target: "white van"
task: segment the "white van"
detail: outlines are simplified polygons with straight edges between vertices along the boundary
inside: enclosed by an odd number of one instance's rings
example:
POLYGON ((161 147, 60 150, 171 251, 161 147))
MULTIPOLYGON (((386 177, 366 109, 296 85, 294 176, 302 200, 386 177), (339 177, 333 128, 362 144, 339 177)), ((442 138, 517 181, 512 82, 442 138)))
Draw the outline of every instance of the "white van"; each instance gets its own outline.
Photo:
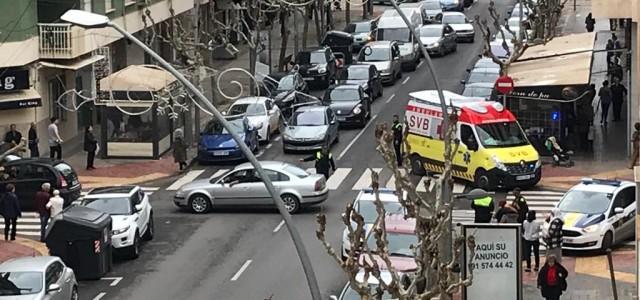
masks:
MULTIPOLYGON (((404 69, 415 70, 420 60, 420 53, 417 41, 398 12, 394 10, 388 10, 383 13, 379 20, 375 35, 377 41, 397 41, 399 45, 401 57, 402 65, 404 69)), ((403 8, 402 10, 416 30, 422 25, 422 17, 419 8, 403 8)))

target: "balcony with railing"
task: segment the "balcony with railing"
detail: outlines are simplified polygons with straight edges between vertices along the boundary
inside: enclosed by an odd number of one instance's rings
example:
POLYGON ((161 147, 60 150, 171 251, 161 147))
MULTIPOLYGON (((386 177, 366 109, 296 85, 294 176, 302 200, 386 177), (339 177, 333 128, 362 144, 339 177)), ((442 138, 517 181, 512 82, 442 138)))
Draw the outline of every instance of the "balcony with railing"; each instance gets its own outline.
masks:
POLYGON ((73 59, 85 53, 85 31, 83 28, 66 23, 38 23, 39 33, 39 46, 40 58, 47 59, 73 59))

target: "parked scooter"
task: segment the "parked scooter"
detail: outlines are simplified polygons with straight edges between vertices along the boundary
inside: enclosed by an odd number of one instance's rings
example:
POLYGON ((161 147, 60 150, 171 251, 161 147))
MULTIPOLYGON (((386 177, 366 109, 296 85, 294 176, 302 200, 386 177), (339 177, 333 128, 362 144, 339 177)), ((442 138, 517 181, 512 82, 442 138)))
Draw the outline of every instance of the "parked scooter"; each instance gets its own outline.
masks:
POLYGON ((573 151, 565 151, 558 143, 554 136, 551 136, 546 139, 545 143, 545 147, 552 153, 553 163, 554 167, 558 166, 571 167, 575 165, 574 161, 571 159, 571 155, 573 155, 573 151))

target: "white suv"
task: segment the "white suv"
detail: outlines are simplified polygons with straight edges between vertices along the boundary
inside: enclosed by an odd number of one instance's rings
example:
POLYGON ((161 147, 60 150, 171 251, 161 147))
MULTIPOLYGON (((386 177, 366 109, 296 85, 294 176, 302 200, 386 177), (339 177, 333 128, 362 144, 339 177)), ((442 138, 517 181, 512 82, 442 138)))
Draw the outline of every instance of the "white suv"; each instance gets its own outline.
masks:
MULTIPOLYGON (((574 186, 565 194, 557 205, 552 214, 558 214, 564 220, 563 231, 563 249, 570 250, 605 250, 620 242, 635 237, 636 193, 635 183, 629 181, 607 180, 584 178, 582 182, 574 186)), ((543 225, 546 233, 549 225, 548 221, 543 225)))
POLYGON ((151 240, 154 234, 153 211, 147 194, 145 194, 139 186, 114 186, 112 187, 106 187, 96 188, 88 192, 86 196, 81 200, 80 205, 95 209, 101 211, 110 215, 112 219, 112 246, 117 250, 123 250, 129 258, 137 258, 139 254, 140 239, 151 240))

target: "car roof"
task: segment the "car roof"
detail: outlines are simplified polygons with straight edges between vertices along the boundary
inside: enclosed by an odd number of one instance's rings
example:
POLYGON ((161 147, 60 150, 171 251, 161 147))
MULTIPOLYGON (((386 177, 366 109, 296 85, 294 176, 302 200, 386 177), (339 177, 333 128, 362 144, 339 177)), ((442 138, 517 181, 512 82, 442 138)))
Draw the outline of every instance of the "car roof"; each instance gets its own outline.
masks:
POLYGON ((499 69, 498 67, 494 68, 484 67, 480 67, 482 68, 474 68, 469 72, 474 73, 488 73, 490 74, 499 73, 499 69))
POLYGON ((47 266, 55 261, 60 261, 59 257, 51 256, 26 256, 8 260, 0 264, 0 272, 30 272, 28 271, 37 272, 45 272, 47 266))
POLYGON ((268 97, 258 96, 254 96, 250 97, 245 97, 237 99, 232 105, 232 106, 236 104, 247 104, 258 103, 262 103, 269 99, 268 97))
POLYGON ((362 21, 358 21, 350 22, 349 24, 355 25, 359 24, 363 24, 372 23, 373 20, 364 20, 362 21))
MULTIPOLYGON (((285 162, 279 161, 259 161, 260 165, 264 168, 275 169, 282 169, 287 166, 291 166, 291 164, 285 162)), ((253 169, 253 165, 249 162, 245 162, 240 164, 235 167, 234 166, 234 170, 247 169, 253 169)))
POLYGON ((353 64, 346 67, 347 71, 349 69, 356 68, 369 69, 376 66, 369 64, 353 64))
POLYGON ((373 48, 388 48, 394 42, 392 41, 371 41, 373 42, 369 42, 366 46, 373 48))
POLYGON ((295 110, 297 111, 326 111, 328 107, 329 106, 318 105, 312 104, 314 105, 300 106, 300 107, 295 110))
POLYGON ((442 15, 443 17, 448 15, 452 15, 463 16, 466 18, 466 15, 464 13, 458 12, 453 12, 449 11, 447 12, 443 12, 442 15))
POLYGON ((430 24, 421 26, 420 28, 436 28, 440 29, 445 28, 443 27, 447 24, 438 23, 440 24, 430 24))
POLYGON ((575 190, 606 193, 615 193, 616 191, 626 187, 635 186, 634 182, 618 180, 592 179, 590 178, 583 178, 580 183, 579 183, 570 189, 575 190))
POLYGON ((405 216, 401 214, 393 214, 385 217, 385 228, 387 233, 411 234, 415 234, 416 219, 410 218, 405 218, 405 216))
POLYGON ((470 87, 491 88, 495 87, 495 83, 491 82, 473 82, 475 83, 470 83, 465 85, 465 88, 470 87))
POLYGON ((335 90, 357 90, 361 88, 361 86, 360 85, 352 84, 339 84, 331 87, 328 89, 335 90))
MULTIPOLYGON (((382 202, 398 202, 398 198, 396 194, 395 195, 396 189, 379 188, 379 197, 382 202)), ((361 190, 356 197, 356 201, 375 201, 376 198, 372 188, 367 188, 361 190)))
POLYGON ((324 47, 310 47, 312 48, 307 48, 299 52, 300 53, 309 52, 307 53, 316 52, 323 52, 328 48, 324 47))
POLYGON ((91 190, 86 194, 84 198, 94 198, 113 197, 117 197, 128 196, 134 193, 140 187, 133 185, 126 185, 124 186, 111 186, 95 188, 91 190))

